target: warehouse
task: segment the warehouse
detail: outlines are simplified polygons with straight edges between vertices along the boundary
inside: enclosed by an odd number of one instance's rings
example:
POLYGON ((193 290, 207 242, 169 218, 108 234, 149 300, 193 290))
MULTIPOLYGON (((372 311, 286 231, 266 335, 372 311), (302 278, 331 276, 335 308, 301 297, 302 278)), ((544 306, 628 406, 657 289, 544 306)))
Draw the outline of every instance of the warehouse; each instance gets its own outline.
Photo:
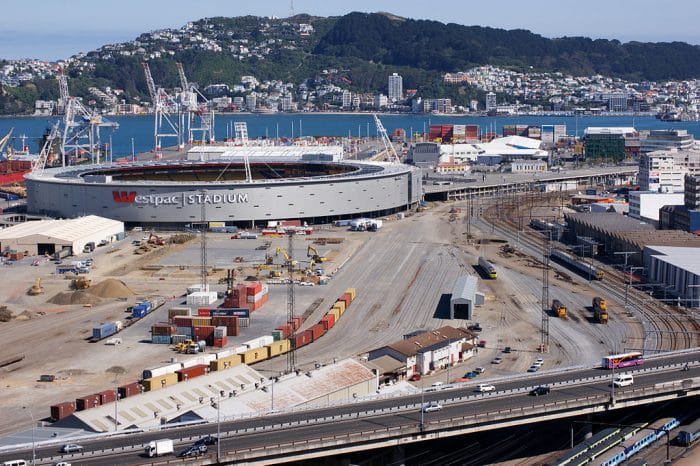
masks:
POLYGON ((478 282, 476 276, 465 275, 457 279, 450 301, 450 319, 457 319, 472 320, 473 317, 474 305, 484 305, 484 297, 483 293, 478 292, 478 282))
POLYGON ((59 220, 46 220, 30 221, 0 230, 0 250, 5 251, 12 250, 25 253, 27 255, 42 255, 51 254, 64 249, 70 250, 72 255, 82 252, 88 243, 94 243, 95 246, 123 239, 124 235, 124 224, 121 222, 93 215, 73 219, 59 220))
POLYGON ((689 307, 700 307, 700 247, 680 247, 646 246, 644 250, 644 260, 650 282, 662 284, 670 295, 680 298, 689 307))

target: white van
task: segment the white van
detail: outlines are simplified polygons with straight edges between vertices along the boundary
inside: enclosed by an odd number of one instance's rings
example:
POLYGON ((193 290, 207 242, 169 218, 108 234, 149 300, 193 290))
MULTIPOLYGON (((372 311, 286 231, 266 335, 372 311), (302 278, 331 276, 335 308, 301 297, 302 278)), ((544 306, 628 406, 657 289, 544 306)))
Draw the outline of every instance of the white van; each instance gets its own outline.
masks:
POLYGON ((15 460, 5 461, 2 466, 27 466, 28 464, 27 460, 17 459, 19 460, 15 460))
POLYGON ((620 375, 615 377, 613 381, 613 385, 616 387, 623 387, 632 385, 634 382, 633 376, 630 374, 622 374, 620 375))

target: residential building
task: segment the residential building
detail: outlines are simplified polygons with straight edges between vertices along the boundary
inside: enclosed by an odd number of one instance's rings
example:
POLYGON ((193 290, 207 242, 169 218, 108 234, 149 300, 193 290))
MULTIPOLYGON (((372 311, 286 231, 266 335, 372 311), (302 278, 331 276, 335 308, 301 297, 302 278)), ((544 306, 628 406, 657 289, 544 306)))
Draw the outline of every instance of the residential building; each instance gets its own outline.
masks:
POLYGON ((403 100, 403 80, 402 76, 398 75, 397 73, 393 73, 388 79, 388 98, 390 102, 395 102, 403 100))
POLYGON ((684 192, 638 191, 629 191, 629 216, 636 219, 647 221, 659 222, 661 208, 665 206, 674 206, 683 205, 684 201, 684 192))
POLYGON ((491 92, 490 92, 486 94, 485 103, 485 108, 487 112, 494 110, 496 110, 497 106, 497 97, 495 93, 491 92))
POLYGON ((296 105, 291 95, 285 95, 280 98, 280 107, 281 111, 286 112, 295 111, 296 109, 296 105))
POLYGON ((646 191, 665 192, 670 193, 683 191, 685 170, 677 166, 674 153, 667 151, 645 153, 641 156, 639 164, 638 183, 641 191, 646 191))
POLYGON ((352 106, 352 93, 348 90, 343 90, 341 97, 342 107, 344 109, 350 109, 352 106))
POLYGON ((423 331, 406 336, 401 340, 369 352, 368 361, 371 362, 384 356, 389 356, 404 364, 407 370, 405 376, 410 377, 416 373, 424 375, 432 371, 446 368, 448 366, 469 358, 473 355, 473 349, 477 342, 476 336, 465 329, 446 326, 435 330, 423 331))
POLYGON ((382 94, 378 94, 374 96, 373 106, 377 109, 381 109, 384 108, 388 106, 388 99, 386 95, 382 94))
POLYGON ((35 107, 34 116, 51 116, 54 112, 56 104, 55 101, 35 100, 35 107))
POLYGON ((682 150, 689 150, 694 146, 695 140, 693 135, 689 134, 687 130, 671 129, 667 130, 651 130, 647 136, 642 138, 640 142, 640 151, 643 153, 661 150, 675 149, 682 150))
POLYGON ((246 95, 245 99, 246 107, 249 111, 255 110, 257 107, 257 96, 253 93, 246 95))

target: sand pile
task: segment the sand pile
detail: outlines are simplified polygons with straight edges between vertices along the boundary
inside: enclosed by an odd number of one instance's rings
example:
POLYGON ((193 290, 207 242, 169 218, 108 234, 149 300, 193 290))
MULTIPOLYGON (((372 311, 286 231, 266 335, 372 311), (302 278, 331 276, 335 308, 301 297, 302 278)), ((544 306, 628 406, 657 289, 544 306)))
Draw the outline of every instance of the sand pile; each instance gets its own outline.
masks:
POLYGON ((109 278, 89 288, 85 291, 95 296, 102 298, 128 298, 134 296, 135 294, 125 283, 120 280, 109 278))
POLYGON ((94 305, 100 303, 101 299, 99 297, 89 293, 85 290, 77 290, 79 291, 58 293, 48 300, 49 303, 60 305, 86 304, 90 304, 94 305))

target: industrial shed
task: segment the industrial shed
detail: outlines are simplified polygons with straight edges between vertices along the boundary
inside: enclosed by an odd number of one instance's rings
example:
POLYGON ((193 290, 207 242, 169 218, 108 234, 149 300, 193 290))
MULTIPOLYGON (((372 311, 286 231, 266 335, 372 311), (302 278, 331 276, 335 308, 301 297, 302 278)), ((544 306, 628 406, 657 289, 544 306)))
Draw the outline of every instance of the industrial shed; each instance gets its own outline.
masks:
POLYGON ((484 304, 484 297, 483 293, 478 292, 478 279, 474 276, 466 275, 458 278, 455 285, 450 301, 450 319, 457 319, 471 320, 473 317, 474 306, 484 304))
POLYGON ((124 235, 124 226, 123 222, 113 220, 97 216, 91 215, 75 219, 30 221, 0 230, 0 251, 14 250, 31 255, 39 255, 52 254, 63 249, 70 249, 73 254, 82 252, 87 243, 94 242, 97 246, 102 240, 110 242, 122 239, 124 235))

